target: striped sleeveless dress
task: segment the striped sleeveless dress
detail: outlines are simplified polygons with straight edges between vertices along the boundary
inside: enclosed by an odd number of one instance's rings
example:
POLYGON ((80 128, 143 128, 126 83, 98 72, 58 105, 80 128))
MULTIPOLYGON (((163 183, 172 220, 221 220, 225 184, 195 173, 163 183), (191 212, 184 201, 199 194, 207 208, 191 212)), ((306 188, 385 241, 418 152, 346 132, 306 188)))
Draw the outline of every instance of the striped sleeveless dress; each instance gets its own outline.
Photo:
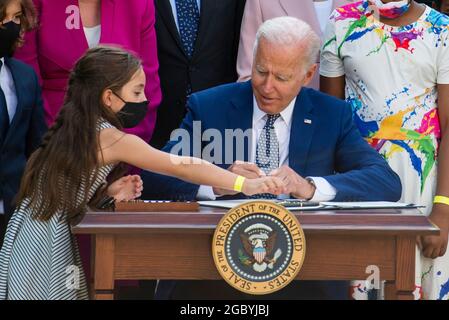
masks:
MULTIPOLYGON (((0 300, 88 300, 88 290, 75 236, 71 232, 71 227, 64 212, 57 213, 48 221, 42 221, 32 218, 32 211, 27 206, 27 199, 18 206, 9 223, 3 245, 0 252, 0 300)), ((108 165, 100 168, 92 187, 88 194, 90 200, 97 190, 105 181, 115 165, 108 165)), ((114 127, 106 121, 100 121, 97 130, 114 127)))

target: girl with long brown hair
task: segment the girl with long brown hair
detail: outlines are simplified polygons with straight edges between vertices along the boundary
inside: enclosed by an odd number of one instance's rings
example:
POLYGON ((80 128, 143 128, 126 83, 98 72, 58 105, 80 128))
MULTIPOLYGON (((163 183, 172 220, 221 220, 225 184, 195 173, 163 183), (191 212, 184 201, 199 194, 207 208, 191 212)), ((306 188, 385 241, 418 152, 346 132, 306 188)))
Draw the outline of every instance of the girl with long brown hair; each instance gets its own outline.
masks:
POLYGON ((136 136, 124 133, 120 128, 136 126, 145 116, 148 103, 144 92, 145 76, 141 63, 135 56, 118 48, 98 47, 88 51, 77 63, 69 79, 68 89, 62 109, 54 125, 50 128, 41 145, 28 162, 17 200, 18 207, 9 223, 4 245, 0 253, 0 299, 84 299, 88 297, 85 278, 81 266, 77 245, 70 231, 70 225, 79 221, 86 209, 103 190, 110 195, 121 194, 123 199, 132 199, 141 191, 141 181, 132 179, 105 186, 106 177, 122 162, 147 170, 177 177, 196 184, 205 184, 229 190, 237 190, 249 195, 268 192, 278 194, 282 193, 283 185, 279 179, 271 177, 255 179, 245 179, 202 160, 172 155, 156 150, 136 136), (74 267, 79 268, 80 274, 79 286, 66 286, 67 270, 74 267))

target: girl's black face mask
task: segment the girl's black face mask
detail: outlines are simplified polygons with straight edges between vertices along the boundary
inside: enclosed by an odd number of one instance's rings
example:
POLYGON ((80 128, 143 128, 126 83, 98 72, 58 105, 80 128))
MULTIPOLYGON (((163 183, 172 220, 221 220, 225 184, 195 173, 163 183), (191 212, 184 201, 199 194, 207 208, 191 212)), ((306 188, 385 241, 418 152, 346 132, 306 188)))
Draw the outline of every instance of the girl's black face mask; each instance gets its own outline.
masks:
POLYGON ((13 47, 16 43, 19 38, 21 29, 21 25, 15 23, 12 21, 7 23, 0 26, 0 58, 11 55, 12 53, 13 47))
POLYGON ((125 103, 121 110, 116 114, 121 123, 124 128, 132 128, 137 126, 145 117, 147 113, 149 101, 137 102, 127 102, 121 98, 118 94, 114 93, 117 97, 125 103))

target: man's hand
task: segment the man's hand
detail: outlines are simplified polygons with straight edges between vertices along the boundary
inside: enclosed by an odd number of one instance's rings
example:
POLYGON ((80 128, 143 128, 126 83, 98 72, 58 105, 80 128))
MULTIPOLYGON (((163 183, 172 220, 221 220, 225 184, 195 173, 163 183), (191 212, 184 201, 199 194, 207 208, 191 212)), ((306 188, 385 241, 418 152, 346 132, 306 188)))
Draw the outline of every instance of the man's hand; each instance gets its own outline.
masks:
POLYGON ((444 255, 447 249, 448 242, 449 228, 449 206, 442 204, 434 204, 432 212, 429 217, 432 222, 440 228, 440 235, 436 236, 424 236, 418 237, 418 245, 422 252, 425 257, 434 259, 440 257, 444 255))
MULTIPOLYGON (((244 177, 250 179, 254 179, 259 178, 265 176, 265 174, 256 164, 248 162, 239 161, 235 161, 227 170, 244 177)), ((217 195, 233 195, 238 193, 236 192, 222 189, 218 188, 213 188, 214 193, 217 195)))
POLYGON ((284 188, 284 183, 279 178, 272 176, 266 176, 261 178, 253 179, 246 179, 243 186, 242 192, 246 195, 252 196, 258 194, 267 193, 275 195, 281 195, 284 188))
POLYGON ((283 166, 279 168, 272 171, 269 175, 277 177, 281 179, 284 183, 285 187, 283 193, 289 194, 296 198, 305 199, 309 200, 314 196, 315 192, 315 186, 305 179, 296 173, 294 170, 287 166, 283 166))

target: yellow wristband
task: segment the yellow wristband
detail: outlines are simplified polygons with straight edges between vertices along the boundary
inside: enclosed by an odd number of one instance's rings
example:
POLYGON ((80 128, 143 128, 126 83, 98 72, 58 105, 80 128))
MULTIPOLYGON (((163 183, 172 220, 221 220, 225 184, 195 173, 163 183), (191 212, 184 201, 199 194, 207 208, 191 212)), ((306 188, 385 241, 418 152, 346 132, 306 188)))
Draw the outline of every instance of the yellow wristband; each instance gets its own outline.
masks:
POLYGON ((242 192, 243 184, 245 180, 245 177, 241 176, 238 176, 235 181, 234 186, 234 191, 241 192, 242 192))
POLYGON ((438 196, 438 195, 434 197, 434 203, 439 203, 447 205, 449 205, 449 197, 443 196, 438 196))

